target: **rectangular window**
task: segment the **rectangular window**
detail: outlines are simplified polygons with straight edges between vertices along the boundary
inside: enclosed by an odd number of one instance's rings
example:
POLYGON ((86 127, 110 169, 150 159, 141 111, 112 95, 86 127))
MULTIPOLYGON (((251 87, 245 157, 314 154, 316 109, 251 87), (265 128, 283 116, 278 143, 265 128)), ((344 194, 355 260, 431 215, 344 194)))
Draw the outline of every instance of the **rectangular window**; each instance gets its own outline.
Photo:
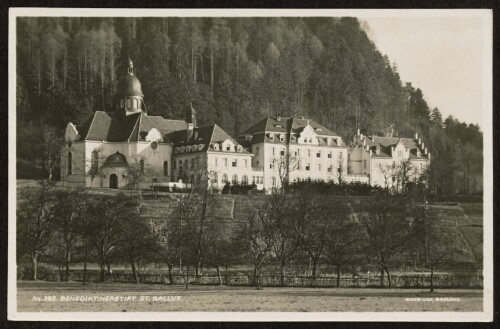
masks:
POLYGON ((237 159, 233 159, 232 163, 232 167, 237 167, 237 159))
POLYGON ((280 155, 283 156, 285 155, 285 149, 283 149, 280 151, 280 155))
POLYGON ((318 171, 321 171, 321 164, 318 164, 318 171))
POLYGON ((215 166, 218 166, 218 159, 216 156, 214 159, 215 166))
POLYGON ((274 165, 274 164, 272 161, 270 164, 270 169, 273 169, 274 165))
POLYGON ((307 163, 305 169, 307 171, 311 170, 310 169, 310 163, 307 163))
POLYGON ((228 159, 226 158, 224 158, 224 166, 227 167, 228 165, 228 159))
POLYGON ((272 155, 275 155, 275 149, 273 146, 272 151, 272 155))
POLYGON ((328 158, 331 159, 332 158, 332 154, 331 150, 328 154, 328 158))
POLYGON ((247 168, 248 168, 248 166, 247 159, 244 159, 244 167, 247 168))
POLYGON ((394 170, 395 166, 395 161, 393 161, 392 163, 392 167, 394 170))
POLYGON ((342 159, 343 157, 343 152, 341 152, 343 151, 339 152, 339 158, 342 159))
POLYGON ((256 155, 259 155, 259 147, 256 147, 256 155))
POLYGON ((259 160, 256 160, 256 166, 259 166, 259 160))
POLYGON ((176 162, 177 161, 173 161, 173 168, 175 171, 177 167, 176 162))
POLYGON ((308 157, 311 157, 311 150, 308 150, 308 157))
POLYGON ((368 168, 367 167, 367 161, 365 160, 363 161, 364 165, 364 169, 368 168))
POLYGON ((316 153, 318 159, 319 158, 321 157, 321 151, 317 151, 317 155, 316 153))
POLYGON ((297 155, 300 156, 300 149, 297 150, 297 155))
POLYGON ((333 169, 331 165, 327 168, 328 173, 332 173, 332 169, 333 169))

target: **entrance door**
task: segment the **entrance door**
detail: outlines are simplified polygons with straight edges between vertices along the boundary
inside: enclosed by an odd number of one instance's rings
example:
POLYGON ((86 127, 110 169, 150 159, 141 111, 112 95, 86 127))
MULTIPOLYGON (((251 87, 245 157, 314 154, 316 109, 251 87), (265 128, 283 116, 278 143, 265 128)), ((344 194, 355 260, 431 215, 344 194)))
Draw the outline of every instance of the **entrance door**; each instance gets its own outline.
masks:
POLYGON ((109 187, 113 189, 117 189, 118 187, 118 179, 116 174, 111 174, 109 180, 109 187))

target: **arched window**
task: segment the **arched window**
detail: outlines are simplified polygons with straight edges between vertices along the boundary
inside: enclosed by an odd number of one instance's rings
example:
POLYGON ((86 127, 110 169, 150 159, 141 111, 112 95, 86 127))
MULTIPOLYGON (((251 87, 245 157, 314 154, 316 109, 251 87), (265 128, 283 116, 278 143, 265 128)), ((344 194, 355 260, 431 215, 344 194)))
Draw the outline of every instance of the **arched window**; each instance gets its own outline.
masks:
POLYGON ((218 184, 218 177, 217 173, 213 173, 211 176, 211 180, 212 184, 218 184))
POLYGON ((238 184, 238 177, 235 173, 232 177, 232 184, 238 184))
POLYGON ((248 176, 246 175, 245 174, 242 178, 242 185, 248 185, 248 176))
POLYGON ((139 163, 139 167, 140 173, 144 173, 144 159, 141 159, 139 163))
POLYGON ((133 108, 136 109, 138 108, 138 100, 137 99, 133 99, 133 106, 134 104, 133 108))
POLYGON ((228 178, 227 174, 223 174, 222 179, 222 183, 225 184, 228 182, 228 178))
POLYGON ((132 108, 132 100, 130 99, 128 99, 126 100, 127 106, 128 109, 132 108))
POLYGON ((98 158, 98 151, 94 150, 91 155, 91 168, 92 174, 96 174, 99 167, 98 158))
POLYGON ((168 176, 169 174, 168 161, 164 161, 163 166, 163 172, 164 176, 168 176))
POLYGON ((72 175, 72 153, 70 152, 68 152, 67 165, 67 175, 72 175))
POLYGON ((276 177, 272 177, 272 187, 275 188, 276 186, 276 177))

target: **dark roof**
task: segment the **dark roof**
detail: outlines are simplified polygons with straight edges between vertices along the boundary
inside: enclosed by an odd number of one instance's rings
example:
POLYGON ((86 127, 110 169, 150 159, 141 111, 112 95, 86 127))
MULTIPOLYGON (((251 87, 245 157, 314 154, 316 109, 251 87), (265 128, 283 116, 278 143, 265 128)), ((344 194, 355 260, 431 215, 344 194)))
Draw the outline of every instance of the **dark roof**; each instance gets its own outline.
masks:
POLYGON ((404 147, 410 150, 410 158, 415 159, 427 159, 427 157, 423 155, 425 151, 418 144, 417 140, 410 138, 390 137, 374 136, 370 137, 366 136, 363 140, 356 138, 356 145, 363 145, 363 141, 366 140, 366 143, 373 152, 373 155, 377 157, 392 157, 392 147, 397 145, 400 141, 404 146, 404 147), (376 149, 380 149, 380 153, 376 154, 376 149), (421 156, 417 156, 417 151, 420 151, 421 156))
POLYGON ((118 114, 96 111, 92 115, 83 125, 77 127, 81 140, 91 140, 115 142, 128 141, 144 141, 149 131, 153 128, 158 129, 163 136, 164 142, 171 142, 166 136, 174 131, 186 129, 187 125, 184 121, 176 120, 168 120, 158 116, 149 117, 143 112, 136 113, 124 116, 118 114))
POLYGON ((119 152, 117 150, 117 152, 107 157, 103 165, 102 164, 102 168, 126 167, 128 167, 128 163, 125 156, 119 152))
MULTIPOLYGON (((187 129, 176 131, 167 136, 173 141, 174 147, 197 145, 203 144, 205 146, 200 150, 195 152, 205 152, 209 150, 214 151, 212 144, 222 142, 226 140, 230 140, 236 145, 240 145, 237 141, 228 134, 220 127, 216 124, 193 128, 192 137, 188 139, 188 134, 187 129)), ((244 148, 241 153, 248 153, 244 148)))
POLYGON ((120 96, 139 96, 143 97, 144 95, 142 91, 142 87, 140 81, 136 76, 131 73, 128 73, 118 80, 116 87, 115 95, 120 96))
MULTIPOLYGON (((318 135, 327 137, 330 136, 337 137, 339 136, 329 129, 313 120, 302 118, 288 118, 280 117, 282 118, 268 116, 255 124, 239 135, 241 137, 245 135, 253 135, 251 143, 253 144, 257 143, 268 142, 273 143, 266 135, 266 133, 276 133, 274 140, 275 143, 280 143, 279 138, 279 133, 298 134, 303 131, 306 126, 309 125, 313 128, 318 135)), ((320 145, 326 145, 326 140, 319 138, 320 145)), ((334 145, 336 145, 334 141, 334 145)))

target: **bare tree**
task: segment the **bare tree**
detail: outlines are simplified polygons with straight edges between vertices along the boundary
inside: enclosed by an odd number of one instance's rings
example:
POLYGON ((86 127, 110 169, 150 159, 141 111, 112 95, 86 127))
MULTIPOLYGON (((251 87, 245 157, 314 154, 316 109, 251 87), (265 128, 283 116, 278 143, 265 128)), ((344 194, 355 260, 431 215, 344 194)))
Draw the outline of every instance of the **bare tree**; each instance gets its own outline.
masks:
POLYGON ((269 264, 272 260, 272 254, 274 242, 274 226, 265 209, 258 209, 254 212, 247 215, 238 225, 236 238, 242 245, 244 252, 251 261, 254 268, 254 283, 259 290, 260 288, 260 273, 263 267, 269 264))
POLYGON ((392 286, 391 274, 390 272, 391 268, 400 264, 401 259, 411 246, 413 240, 417 234, 418 227, 411 224, 423 215, 423 207, 414 201, 410 195, 406 194, 396 194, 392 195, 384 194, 380 194, 374 199, 367 202, 366 207, 370 210, 358 215, 358 219, 366 236, 366 253, 369 258, 374 261, 381 271, 381 286, 384 282, 384 273, 387 274, 389 286, 392 286))
POLYGON ((129 203, 131 204, 125 205, 130 210, 122 215, 119 227, 119 240, 117 245, 119 249, 120 256, 130 264, 135 282, 136 283, 140 283, 138 269, 141 262, 151 256, 155 247, 155 243, 153 233, 150 226, 140 215, 140 204, 129 203))
POLYGON ((324 243, 323 252, 327 262, 336 267, 337 281, 337 287, 340 287, 341 269, 348 265, 353 265, 355 258, 361 254, 363 250, 363 238, 361 233, 360 226, 354 219, 350 208, 345 204, 343 204, 339 201, 336 202, 332 200, 326 201, 326 199, 320 209, 320 215, 328 219, 323 229, 323 233, 326 238, 324 243))
POLYGON ((105 266, 110 266, 112 250, 118 246, 120 242, 120 227, 122 219, 130 216, 134 209, 135 205, 135 200, 129 198, 122 194, 116 196, 107 196, 91 199, 88 205, 88 209, 86 225, 84 233, 88 242, 94 249, 98 258, 98 262, 100 267, 100 281, 104 281, 105 277, 105 266))
POLYGON ((54 213, 54 226, 57 237, 56 243, 64 253, 65 279, 67 282, 69 279, 70 264, 72 254, 80 238, 79 222, 83 220, 86 212, 86 199, 83 189, 76 189, 74 190, 59 190, 54 193, 54 202, 55 206, 54 213))
POLYGON ((296 157, 291 155, 290 152, 285 151, 285 154, 277 157, 274 157, 273 162, 273 166, 277 169, 282 193, 284 195, 286 194, 290 179, 290 173, 298 169, 299 165, 299 159, 296 157))
POLYGON ((32 262, 32 279, 37 281, 37 273, 38 257, 44 253, 52 238, 52 230, 54 218, 54 202, 52 193, 53 183, 49 181, 39 181, 40 188, 27 189, 20 192, 18 197, 17 212, 17 233, 16 238, 18 254, 28 254, 32 262))

